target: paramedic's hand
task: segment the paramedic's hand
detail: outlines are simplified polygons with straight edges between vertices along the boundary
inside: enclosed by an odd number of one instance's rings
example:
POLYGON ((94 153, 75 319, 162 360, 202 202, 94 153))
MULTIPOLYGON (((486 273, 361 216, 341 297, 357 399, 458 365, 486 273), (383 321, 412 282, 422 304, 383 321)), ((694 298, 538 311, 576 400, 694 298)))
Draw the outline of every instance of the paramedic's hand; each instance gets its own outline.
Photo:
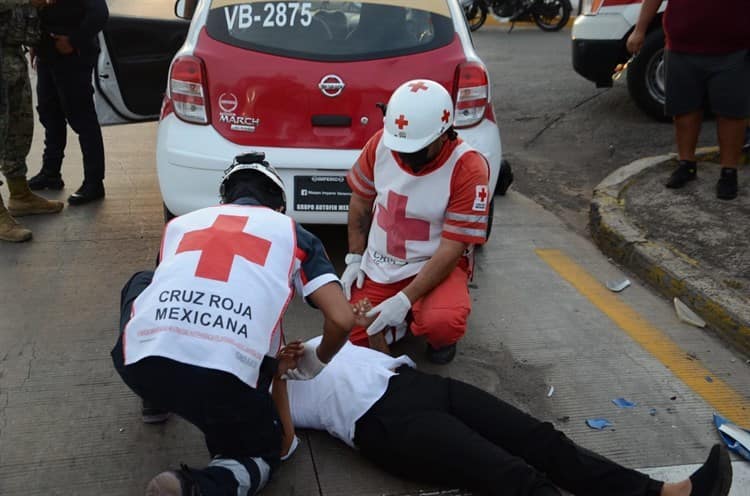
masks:
POLYGON ((325 366, 327 364, 319 359, 316 348, 306 343, 304 346, 304 350, 297 363, 297 367, 286 372, 285 379, 298 380, 308 380, 314 378, 325 366))
POLYGON ((378 316, 366 330, 368 336, 381 332, 385 327, 398 325, 405 320, 407 314, 411 307, 411 302, 407 296, 401 291, 392 297, 384 301, 367 312, 366 317, 372 317, 376 315, 378 316))
POLYGON ((351 289, 356 279, 357 288, 361 289, 363 285, 365 275, 361 268, 362 255, 350 253, 346 255, 345 261, 347 265, 345 270, 340 279, 343 285, 344 292, 347 300, 351 300, 351 289))
POLYGON ((641 32, 640 30, 636 29, 631 33, 626 42, 626 48, 630 54, 634 54, 638 53, 641 49, 644 43, 645 37, 645 33, 641 32))

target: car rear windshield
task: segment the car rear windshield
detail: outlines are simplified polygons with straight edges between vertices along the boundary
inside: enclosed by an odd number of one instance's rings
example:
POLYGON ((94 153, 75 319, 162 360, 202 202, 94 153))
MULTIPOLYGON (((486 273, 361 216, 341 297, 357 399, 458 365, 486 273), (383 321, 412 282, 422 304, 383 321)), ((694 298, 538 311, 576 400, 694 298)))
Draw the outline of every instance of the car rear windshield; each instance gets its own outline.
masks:
POLYGON ((207 19, 207 33, 214 39, 238 47, 273 54, 319 61, 356 61, 398 56, 427 51, 449 44, 453 40, 454 31, 447 0, 374 0, 370 2, 326 1, 313 2, 212 0, 207 19))

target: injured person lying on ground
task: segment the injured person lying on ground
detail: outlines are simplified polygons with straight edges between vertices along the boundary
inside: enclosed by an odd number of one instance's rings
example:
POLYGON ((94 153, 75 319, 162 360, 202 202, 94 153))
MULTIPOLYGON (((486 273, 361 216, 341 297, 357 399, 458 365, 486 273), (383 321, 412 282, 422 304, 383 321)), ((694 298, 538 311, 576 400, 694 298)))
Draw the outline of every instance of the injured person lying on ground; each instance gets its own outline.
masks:
MULTIPOLYGON (((428 483, 474 490, 481 494, 511 496, 560 496, 559 487, 577 496, 727 496, 731 485, 732 471, 728 453, 723 444, 717 444, 711 450, 707 460, 690 478, 674 483, 663 482, 617 464, 576 444, 549 423, 538 420, 496 397, 467 383, 418 371, 410 358, 403 356, 395 358, 374 350, 347 343, 318 376, 308 381, 274 381, 274 396, 284 428, 283 448, 287 457, 298 443, 293 428, 325 430, 385 470, 395 475, 428 483)), ((280 354, 281 362, 292 361, 303 345, 297 342, 285 347, 280 354)), ((313 338, 309 343, 314 347, 321 338, 313 338)))

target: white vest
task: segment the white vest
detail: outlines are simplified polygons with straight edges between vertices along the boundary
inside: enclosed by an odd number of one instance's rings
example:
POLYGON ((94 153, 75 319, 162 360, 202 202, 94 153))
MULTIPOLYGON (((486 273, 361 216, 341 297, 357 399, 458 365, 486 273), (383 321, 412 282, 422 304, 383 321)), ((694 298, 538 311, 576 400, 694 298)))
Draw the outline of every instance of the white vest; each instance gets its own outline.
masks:
POLYGON ((462 155, 473 149, 465 143, 459 144, 441 166, 426 175, 416 176, 405 172, 398 164, 389 149, 384 146, 381 138, 375 150, 374 179, 376 192, 374 216, 369 233, 367 247, 361 268, 371 280, 380 283, 393 283, 416 275, 438 248, 441 238, 446 210, 451 192, 451 180, 455 166, 462 155))
POLYGON ((291 282, 296 244, 295 224, 291 218, 263 207, 253 206, 225 205, 199 210, 176 218, 167 225, 162 241, 161 260, 152 282, 134 301, 130 320, 124 329, 123 344, 126 365, 150 356, 166 357, 180 362, 231 373, 252 387, 257 385, 260 365, 265 355, 275 356, 280 344, 280 322, 293 293, 291 282))

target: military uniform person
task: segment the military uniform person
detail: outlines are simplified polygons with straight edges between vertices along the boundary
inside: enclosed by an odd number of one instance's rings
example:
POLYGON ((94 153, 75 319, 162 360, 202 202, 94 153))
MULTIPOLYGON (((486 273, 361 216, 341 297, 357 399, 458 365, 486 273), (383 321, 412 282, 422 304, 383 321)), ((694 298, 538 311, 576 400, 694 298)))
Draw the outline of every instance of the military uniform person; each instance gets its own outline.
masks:
POLYGON ((50 201, 34 194, 28 187, 26 157, 30 149, 33 133, 33 108, 29 75, 23 47, 35 45, 39 40, 38 9, 54 2, 54 0, 0 0, 0 168, 7 182, 10 193, 7 210, 0 195, 0 240, 19 242, 31 239, 32 233, 13 218, 19 216, 61 212, 64 203, 57 201, 50 201))

